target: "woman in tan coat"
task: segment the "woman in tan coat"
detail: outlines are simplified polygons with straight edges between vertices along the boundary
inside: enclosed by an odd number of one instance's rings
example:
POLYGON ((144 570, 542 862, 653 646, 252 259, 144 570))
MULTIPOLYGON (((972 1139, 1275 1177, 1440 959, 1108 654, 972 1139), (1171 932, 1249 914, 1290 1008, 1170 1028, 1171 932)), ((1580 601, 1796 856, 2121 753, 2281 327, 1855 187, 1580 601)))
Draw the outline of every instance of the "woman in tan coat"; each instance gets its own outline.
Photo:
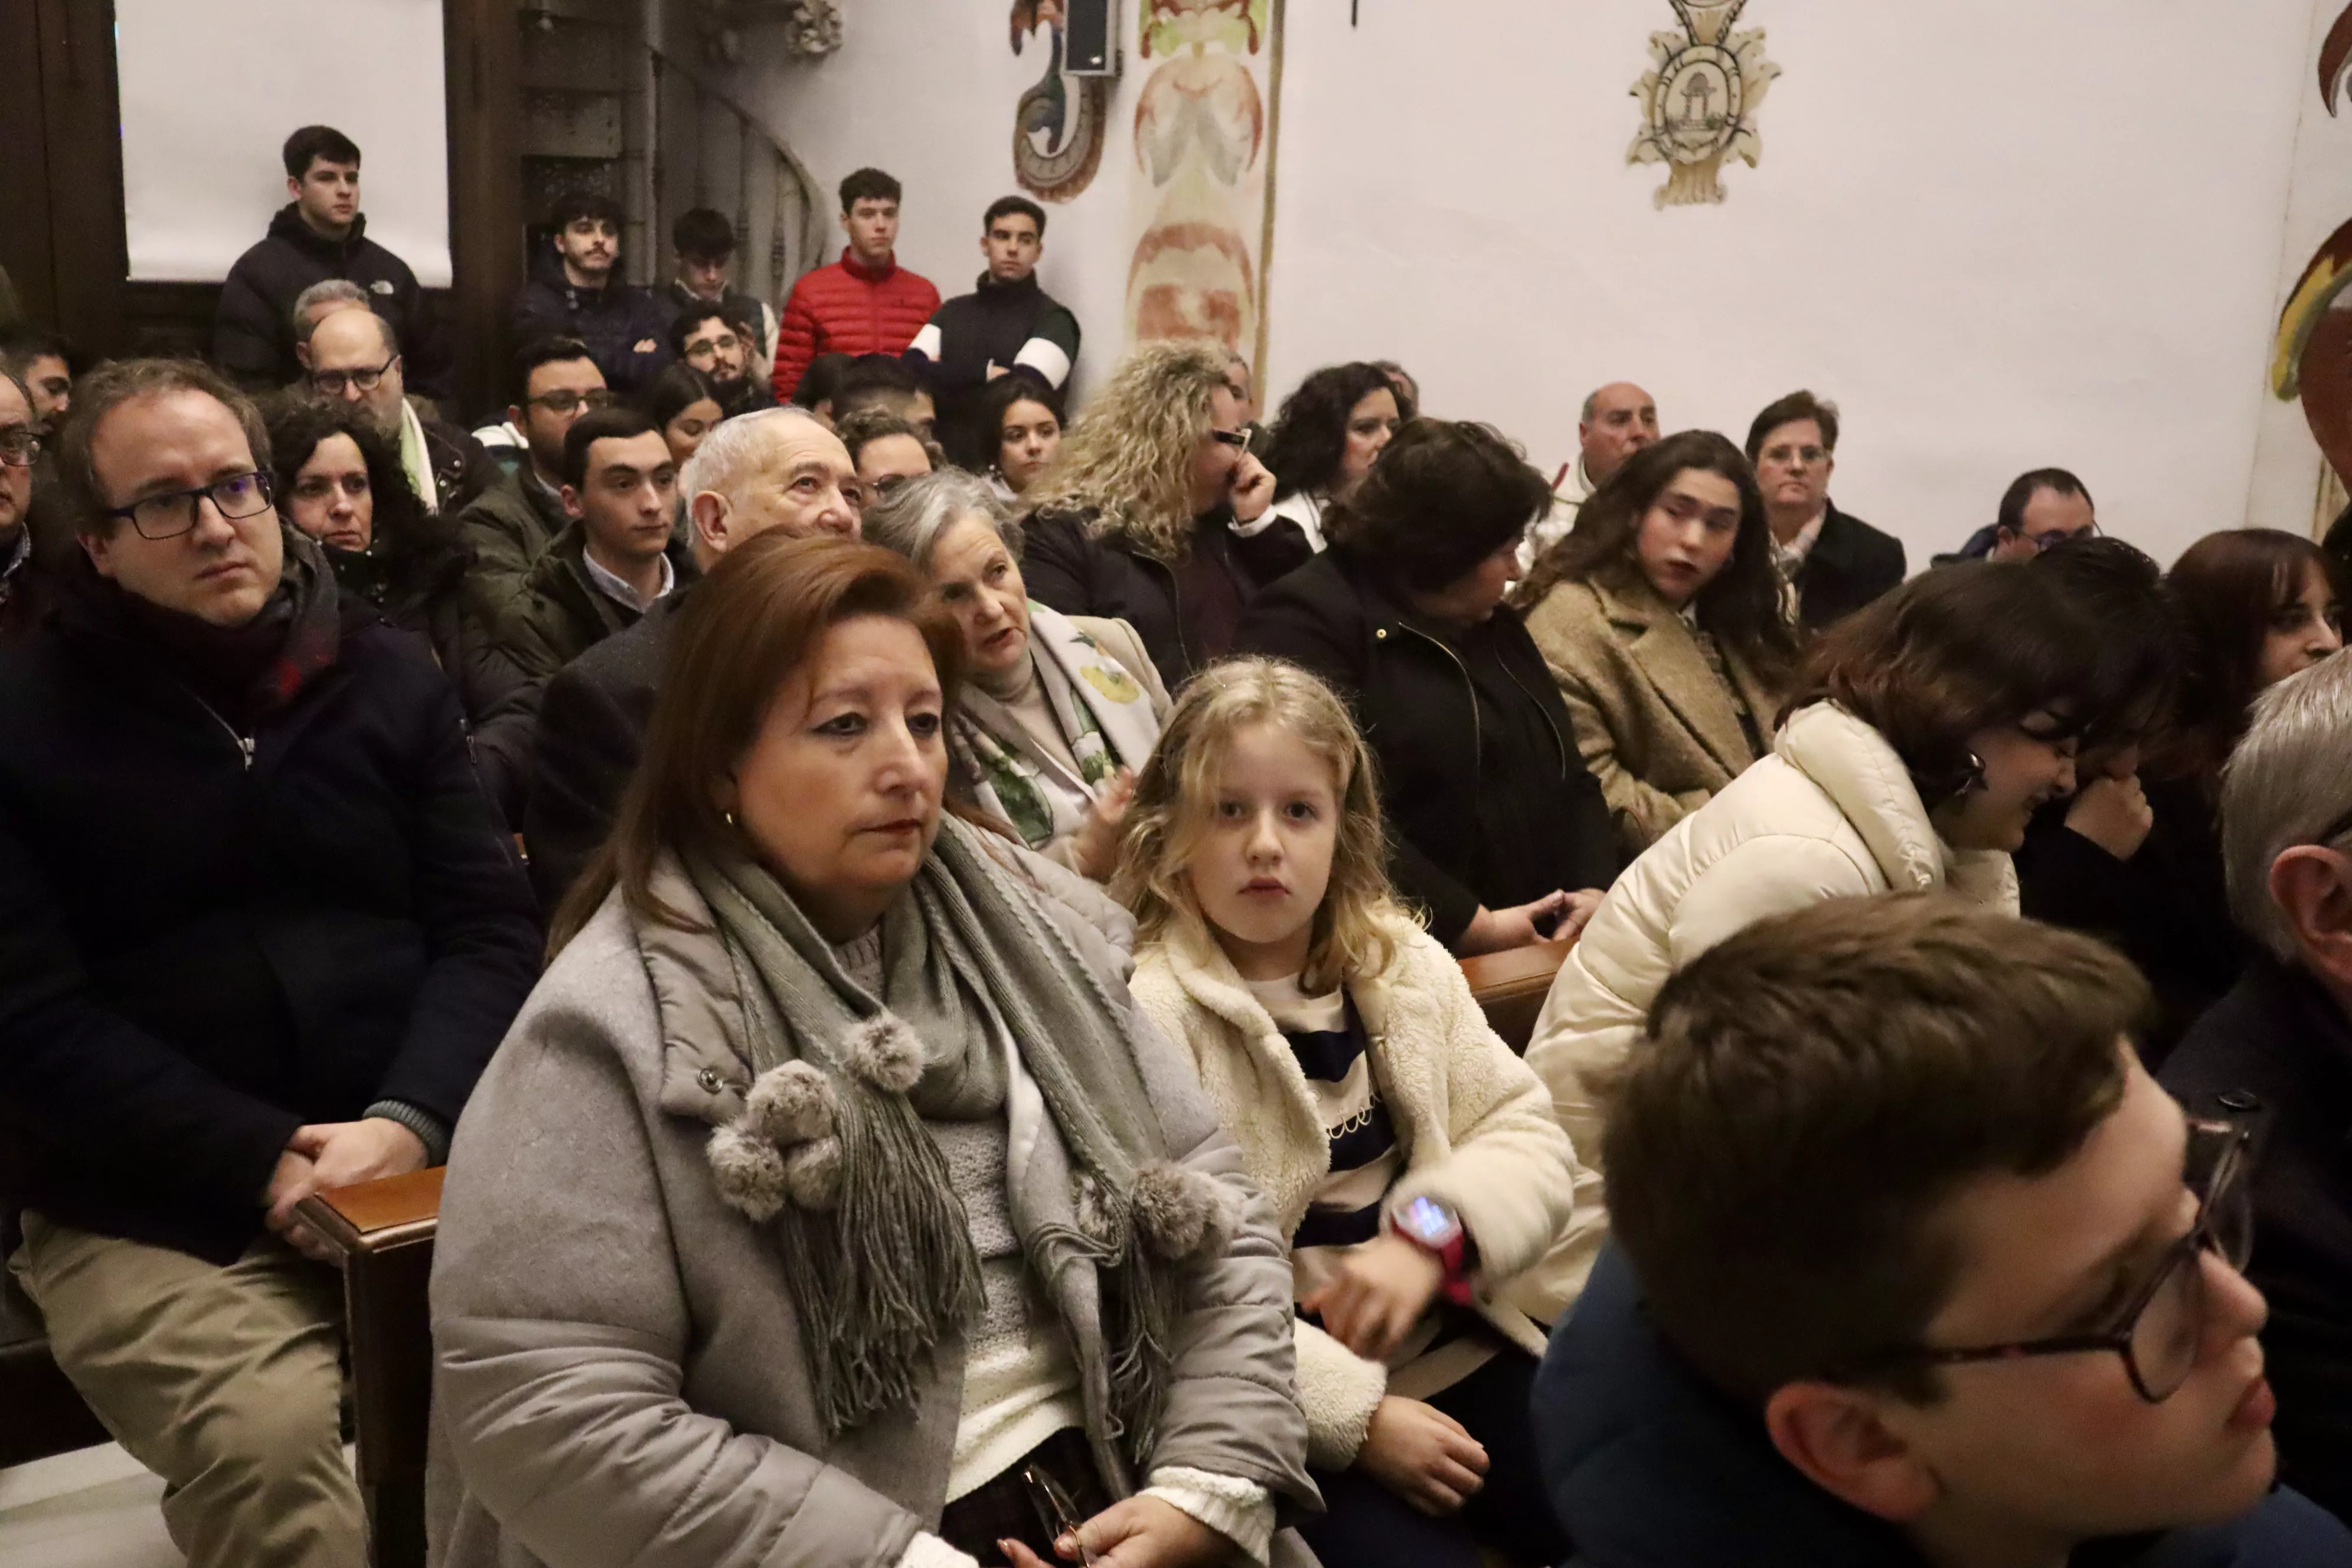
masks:
POLYGON ((1688 430, 1633 457, 1582 508, 1574 530, 1541 558, 1519 595, 1528 626, 1561 690, 1587 769, 1600 781, 1628 854, 1638 854, 1769 750, 1770 733, 1798 653, 1797 636, 1788 621, 1761 498, 1748 461, 1727 439, 1712 432, 1688 430))

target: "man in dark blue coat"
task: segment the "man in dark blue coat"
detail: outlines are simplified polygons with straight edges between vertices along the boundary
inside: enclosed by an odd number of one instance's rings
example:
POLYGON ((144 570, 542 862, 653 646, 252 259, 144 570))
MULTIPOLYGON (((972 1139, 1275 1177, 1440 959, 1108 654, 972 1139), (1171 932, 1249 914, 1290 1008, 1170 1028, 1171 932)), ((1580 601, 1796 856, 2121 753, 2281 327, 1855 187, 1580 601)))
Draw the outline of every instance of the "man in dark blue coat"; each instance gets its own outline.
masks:
POLYGON ((609 387, 626 395, 641 390, 674 359, 668 332, 675 312, 659 302, 649 289, 626 284, 620 277, 621 237, 625 216, 617 203, 600 195, 574 192, 560 199, 551 212, 552 239, 533 261, 531 275, 511 307, 516 342, 526 348, 541 339, 572 338, 585 343, 609 387))
POLYGON ((290 135, 282 152, 290 201, 274 216, 266 237, 241 255, 226 279, 215 315, 212 358, 241 383, 253 390, 279 387, 299 377, 292 308, 303 290, 328 279, 346 279, 366 291, 370 305, 406 346, 411 389, 428 396, 446 396, 452 390, 450 356, 413 271, 402 258, 365 236, 366 218, 359 209, 360 149, 331 126, 307 126, 290 135))
POLYGON ((314 546, 280 522, 271 503, 267 438, 254 407, 212 371, 184 362, 131 361, 89 377, 61 445, 61 479, 81 545, 44 625, 0 658, 0 1152, 26 1237, 10 1266, 43 1311, 59 1365, 126 1448, 166 1479, 165 1524, 192 1564, 362 1561, 361 1505, 340 1447, 339 1287, 294 1210, 310 1193, 437 1163, 477 1078, 535 981, 539 937, 529 889, 476 778, 456 694, 420 644, 344 598, 314 546))
POLYGON ((2252 1127, 2242 1116, 2193 1123, 2142 1068, 2129 1035, 2150 998, 2129 963, 2095 940, 1930 894, 1832 901, 1753 925, 1695 958, 1664 987, 1619 1084, 1601 1151, 1615 1242, 1549 1351, 1531 1406, 1548 1489, 1582 1563, 1632 1568, 1738 1563, 1746 1568, 2322 1568, 2352 1564, 2352 1531, 2298 1493, 2274 1489, 2273 1397, 2263 1372, 2263 1298, 2243 1277, 2252 1127))

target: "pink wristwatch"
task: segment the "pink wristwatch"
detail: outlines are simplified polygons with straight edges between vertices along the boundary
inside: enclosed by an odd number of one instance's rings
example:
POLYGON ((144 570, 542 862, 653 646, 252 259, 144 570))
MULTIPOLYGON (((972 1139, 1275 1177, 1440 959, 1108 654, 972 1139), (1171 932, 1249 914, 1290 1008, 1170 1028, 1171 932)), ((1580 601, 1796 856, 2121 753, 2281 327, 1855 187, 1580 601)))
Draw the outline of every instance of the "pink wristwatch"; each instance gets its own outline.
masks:
POLYGON ((1434 1198, 1423 1194, 1391 1210, 1386 1216, 1387 1226, 1392 1233, 1439 1259, 1444 1270, 1443 1294, 1456 1305, 1470 1306, 1472 1292, 1468 1276, 1466 1232, 1454 1210, 1434 1198))

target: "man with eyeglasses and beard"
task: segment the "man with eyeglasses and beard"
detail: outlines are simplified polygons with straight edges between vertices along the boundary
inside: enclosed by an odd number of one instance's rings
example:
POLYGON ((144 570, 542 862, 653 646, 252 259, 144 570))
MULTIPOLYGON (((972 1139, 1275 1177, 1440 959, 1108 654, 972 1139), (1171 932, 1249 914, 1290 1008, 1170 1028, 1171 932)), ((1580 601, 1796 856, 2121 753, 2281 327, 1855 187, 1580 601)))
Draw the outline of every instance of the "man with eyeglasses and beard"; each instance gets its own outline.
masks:
POLYGON ((573 422, 590 408, 610 405, 614 399, 587 346, 576 339, 551 338, 528 343, 517 355, 514 374, 515 403, 507 409, 508 423, 523 437, 524 458, 514 474, 514 485, 490 488, 458 515, 459 531, 478 557, 474 583, 480 610, 493 618, 505 612, 519 596, 523 580, 572 520, 562 500, 564 438, 573 422))
POLYGON ((272 504, 267 437, 256 409, 215 371, 189 362, 129 361, 101 368, 79 386, 58 467, 79 550, 55 586, 53 612, 0 663, 0 1139, 10 1153, 4 1203, 24 1224, 11 1268, 43 1313, 58 1363, 125 1448, 164 1479, 164 1525, 193 1568, 269 1563, 329 1567, 364 1561, 363 1509, 341 1448, 341 1281, 296 1209, 313 1192, 438 1164, 473 1084, 536 980, 540 936, 526 880, 476 778, 457 693, 414 642, 345 597, 312 543, 282 524, 272 504))
POLYGON ((404 472, 426 510, 457 512, 502 478, 489 456, 469 434, 419 413, 405 396, 404 361, 393 324, 362 306, 349 305, 319 318, 297 347, 306 368, 304 385, 318 398, 353 404, 371 426, 398 450, 404 472))

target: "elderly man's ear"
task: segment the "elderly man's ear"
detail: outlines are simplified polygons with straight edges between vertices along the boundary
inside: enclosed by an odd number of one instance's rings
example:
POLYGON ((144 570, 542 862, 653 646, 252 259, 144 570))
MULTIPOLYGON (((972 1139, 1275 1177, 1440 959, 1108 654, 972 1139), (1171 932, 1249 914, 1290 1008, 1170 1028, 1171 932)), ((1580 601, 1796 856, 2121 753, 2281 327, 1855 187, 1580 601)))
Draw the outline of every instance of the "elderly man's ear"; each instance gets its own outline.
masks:
POLYGON ((2352 987, 2352 859, 2339 852, 2315 844, 2288 847, 2273 861, 2269 877, 2270 895, 2294 933, 2305 967, 2344 987, 2352 987))
POLYGON ((693 546, 698 555, 719 556, 724 554, 735 539, 730 507, 725 498, 713 491, 705 490, 693 495, 688 504, 693 533, 693 546))

